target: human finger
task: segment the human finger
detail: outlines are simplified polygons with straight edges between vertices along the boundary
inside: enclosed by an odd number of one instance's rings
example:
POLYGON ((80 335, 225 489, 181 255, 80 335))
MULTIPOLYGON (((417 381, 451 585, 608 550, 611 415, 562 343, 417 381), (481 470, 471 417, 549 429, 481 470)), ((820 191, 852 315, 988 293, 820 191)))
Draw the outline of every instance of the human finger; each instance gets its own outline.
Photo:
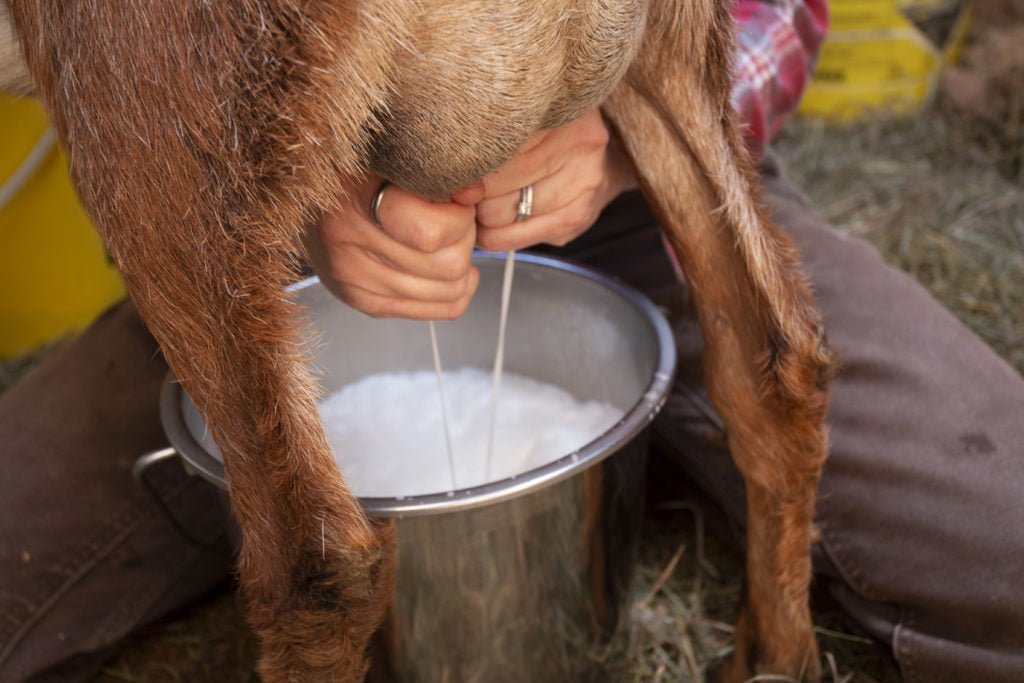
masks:
MULTIPOLYGON (((310 261, 328 289, 351 305, 371 315, 448 318, 463 310, 474 290, 478 276, 471 264, 471 255, 475 240, 475 227, 471 209, 461 208, 462 234, 449 244, 430 244, 422 242, 409 246, 398 241, 382 227, 374 224, 370 195, 378 194, 379 180, 353 183, 334 209, 323 216, 307 233, 306 240, 310 261), (429 252, 417 251, 416 247, 434 250, 429 252)), ((392 216, 401 221, 403 203, 419 204, 419 198, 398 194, 392 216)), ((387 221, 388 211, 380 211, 381 216, 387 221)))
POLYGON ((541 243, 563 246, 577 237, 596 221, 603 204, 594 203, 589 195, 581 195, 568 204, 550 212, 537 214, 527 219, 492 228, 478 227, 476 239, 477 245, 484 250, 499 252, 523 249, 541 243))
POLYGON ((462 313, 476 289, 480 273, 467 261, 467 267, 458 277, 441 279, 420 276, 393 265, 374 251, 355 241, 337 241, 320 250, 310 252, 312 264, 327 289, 353 307, 375 317, 407 317, 417 319, 448 319, 462 313))
POLYGON ((398 243, 416 252, 429 255, 462 240, 475 231, 475 207, 452 202, 438 202, 418 196, 398 186, 389 184, 377 193, 368 206, 372 206, 377 198, 377 227, 385 234, 398 243))

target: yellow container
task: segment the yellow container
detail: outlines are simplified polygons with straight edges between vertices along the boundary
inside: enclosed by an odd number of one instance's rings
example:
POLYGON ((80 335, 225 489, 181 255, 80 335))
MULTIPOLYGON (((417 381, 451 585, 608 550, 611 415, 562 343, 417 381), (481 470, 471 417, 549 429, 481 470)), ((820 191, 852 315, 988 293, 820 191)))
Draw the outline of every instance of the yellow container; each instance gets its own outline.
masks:
POLYGON ((800 105, 801 113, 836 119, 853 119, 873 110, 883 110, 898 114, 911 113, 932 100, 941 67, 954 59, 962 44, 969 23, 970 11, 969 0, 831 0, 831 27, 820 54, 816 71, 800 105))
POLYGON ((68 176, 65 156, 57 146, 38 145, 48 129, 46 119, 37 101, 0 92, 0 359, 7 358, 59 336, 71 334, 81 329, 111 303, 124 296, 124 288, 97 235, 79 203, 68 176), (11 188, 11 182, 20 169, 26 170, 26 161, 37 147, 43 154, 37 154, 39 162, 13 195, 3 203, 4 188, 11 188))

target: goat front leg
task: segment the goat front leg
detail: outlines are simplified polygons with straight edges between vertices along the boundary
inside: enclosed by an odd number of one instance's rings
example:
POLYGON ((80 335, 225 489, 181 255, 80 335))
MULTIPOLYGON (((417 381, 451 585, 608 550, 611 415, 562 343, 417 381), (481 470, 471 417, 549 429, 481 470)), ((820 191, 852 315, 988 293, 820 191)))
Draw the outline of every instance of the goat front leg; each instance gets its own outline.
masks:
POLYGON ((826 384, 834 364, 790 239, 768 220, 757 199, 754 177, 731 115, 729 72, 731 23, 726 2, 651 3, 644 46, 628 74, 603 107, 633 163, 641 186, 659 219, 683 269, 696 305, 705 341, 705 382, 727 428, 730 451, 745 481, 747 496, 747 584, 732 658, 719 673, 726 681, 741 681, 761 672, 814 680, 820 675, 809 608, 810 554, 817 483, 826 452, 826 384))
POLYGON ((357 157, 387 36, 364 10, 326 4, 299 13, 290 2, 235 3, 228 10, 216 3, 154 0, 143 5, 84 1, 59 3, 8 0, 38 93, 67 151, 80 195, 125 279, 131 295, 182 384, 202 412, 224 458, 230 500, 241 534, 239 573, 250 621, 262 644, 260 672, 265 680, 350 681, 362 679, 367 666, 366 647, 387 606, 393 577, 390 527, 369 521, 343 481, 318 421, 316 388, 308 372, 294 305, 285 294, 301 226, 315 206, 326 207, 340 194, 340 175, 357 170, 357 157), (351 87, 337 73, 361 73, 365 78, 351 87), (350 31, 354 39, 325 42, 322 35, 345 36, 350 31))

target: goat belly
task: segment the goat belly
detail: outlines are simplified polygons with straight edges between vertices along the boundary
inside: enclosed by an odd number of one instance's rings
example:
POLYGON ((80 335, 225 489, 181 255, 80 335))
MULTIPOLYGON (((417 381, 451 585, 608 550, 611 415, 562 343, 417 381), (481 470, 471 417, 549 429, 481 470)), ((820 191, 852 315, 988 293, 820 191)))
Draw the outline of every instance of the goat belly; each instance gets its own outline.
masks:
POLYGON ((601 104, 626 70, 635 53, 645 26, 645 2, 630 0, 597 2, 593 0, 506 0, 497 4, 491 0, 470 0, 466 2, 427 2, 418 10, 416 25, 408 28, 411 48, 394 55, 394 78, 385 106, 376 113, 377 125, 370 142, 367 164, 371 171, 415 193, 438 200, 447 200, 452 191, 479 179, 509 159, 535 131, 566 124, 601 104))

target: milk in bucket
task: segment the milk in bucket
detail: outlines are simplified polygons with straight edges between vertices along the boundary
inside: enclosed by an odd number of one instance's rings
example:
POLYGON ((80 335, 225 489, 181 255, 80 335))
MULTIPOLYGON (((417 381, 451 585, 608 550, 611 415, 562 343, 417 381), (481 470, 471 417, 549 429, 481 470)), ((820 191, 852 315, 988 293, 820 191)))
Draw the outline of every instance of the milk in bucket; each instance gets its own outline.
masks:
MULTIPOLYGON (((456 479, 453 487, 449 471, 436 377, 432 370, 375 374, 341 388, 319 405, 325 431, 353 493, 362 497, 413 496, 487 484, 488 440, 491 414, 492 374, 479 368, 465 367, 442 373, 456 479)), ((497 480, 523 473, 581 448, 614 425, 623 412, 606 402, 578 400, 558 386, 514 373, 504 373, 497 410, 490 480, 497 480)))

